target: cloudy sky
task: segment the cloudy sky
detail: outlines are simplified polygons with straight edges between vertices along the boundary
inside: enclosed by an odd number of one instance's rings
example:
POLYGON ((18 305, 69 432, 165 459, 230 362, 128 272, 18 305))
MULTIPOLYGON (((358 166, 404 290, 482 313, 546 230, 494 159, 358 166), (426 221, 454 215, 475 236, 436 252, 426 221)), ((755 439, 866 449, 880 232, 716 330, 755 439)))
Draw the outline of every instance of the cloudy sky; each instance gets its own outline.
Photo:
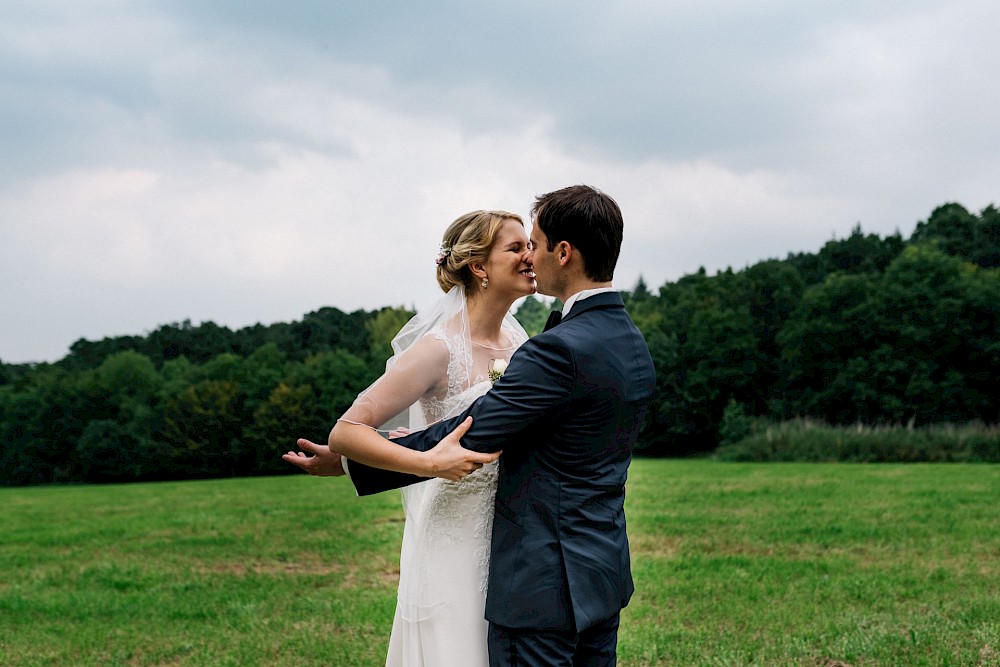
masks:
POLYGON ((859 223, 866 232, 905 234, 942 202, 956 201, 976 212, 1000 199, 1000 16, 994 0, 842 0, 822 3, 799 0, 505 1, 366 2, 229 0, 6 0, 0 8, 0 359, 6 362, 58 360, 78 338, 144 333, 168 322, 209 320, 232 327, 292 320, 328 304, 346 311, 392 305, 421 306, 437 296, 432 263, 442 230, 459 214, 478 208, 504 208, 527 216, 534 195, 574 183, 594 184, 616 198, 626 217, 626 238, 615 284, 630 289, 641 274, 652 288, 704 266, 710 273, 800 251, 814 251, 859 223))

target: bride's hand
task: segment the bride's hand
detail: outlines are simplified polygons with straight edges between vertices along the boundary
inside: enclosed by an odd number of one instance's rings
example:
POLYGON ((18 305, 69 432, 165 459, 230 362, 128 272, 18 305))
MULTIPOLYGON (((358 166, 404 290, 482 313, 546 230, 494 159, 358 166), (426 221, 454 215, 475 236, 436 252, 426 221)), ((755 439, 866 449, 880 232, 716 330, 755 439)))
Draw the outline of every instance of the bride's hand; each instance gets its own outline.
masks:
POLYGON ((332 451, 328 446, 317 444, 305 439, 298 439, 297 444, 304 451, 300 452, 290 451, 283 455, 282 459, 302 469, 312 475, 321 476, 344 476, 346 472, 343 466, 341 455, 337 452, 332 451), (311 452, 312 456, 306 454, 311 452))
POLYGON ((481 453, 466 449, 461 444, 460 440, 470 428, 473 421, 472 417, 467 417, 455 430, 450 433, 433 448, 425 453, 429 460, 429 469, 432 476, 439 477, 453 481, 459 481, 467 475, 481 468, 484 464, 496 461, 502 452, 488 453, 481 453))

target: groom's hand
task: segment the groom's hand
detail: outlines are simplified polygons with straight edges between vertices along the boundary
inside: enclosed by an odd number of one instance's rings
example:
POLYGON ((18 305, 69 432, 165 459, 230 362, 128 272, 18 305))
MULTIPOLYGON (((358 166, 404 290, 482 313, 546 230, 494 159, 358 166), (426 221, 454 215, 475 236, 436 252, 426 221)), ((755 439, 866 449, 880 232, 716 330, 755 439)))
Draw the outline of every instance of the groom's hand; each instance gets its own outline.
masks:
POLYGON ((434 476, 454 481, 459 481, 467 475, 481 468, 484 464, 493 462, 499 458, 501 452, 489 453, 481 453, 466 449, 461 444, 460 440, 470 428, 473 421, 472 417, 468 417, 426 454, 431 458, 431 466, 434 476))
POLYGON ((341 454, 333 451, 326 445, 320 445, 304 439, 298 439, 297 444, 303 452, 297 452, 290 451, 282 456, 282 459, 299 467, 312 475, 321 476, 342 476, 346 474, 343 466, 341 454), (314 455, 310 456, 304 452, 309 452, 314 455))

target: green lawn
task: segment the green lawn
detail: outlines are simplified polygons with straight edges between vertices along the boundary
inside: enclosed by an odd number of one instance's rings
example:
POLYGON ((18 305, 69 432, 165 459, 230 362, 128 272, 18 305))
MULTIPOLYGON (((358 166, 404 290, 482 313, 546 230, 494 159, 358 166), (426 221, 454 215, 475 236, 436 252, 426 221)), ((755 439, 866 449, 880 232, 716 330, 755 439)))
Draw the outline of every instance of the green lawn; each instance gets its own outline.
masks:
MULTIPOLYGON (((637 461, 633 464, 627 506, 637 592, 624 614, 619 650, 621 666, 801 665, 1000 666, 1000 465, 727 464, 708 461, 637 461)), ((0 489, 0 663, 5 667, 36 665, 234 665, 382 665, 393 609, 401 515, 397 493, 358 500, 344 480, 291 477, 109 486, 0 489)))

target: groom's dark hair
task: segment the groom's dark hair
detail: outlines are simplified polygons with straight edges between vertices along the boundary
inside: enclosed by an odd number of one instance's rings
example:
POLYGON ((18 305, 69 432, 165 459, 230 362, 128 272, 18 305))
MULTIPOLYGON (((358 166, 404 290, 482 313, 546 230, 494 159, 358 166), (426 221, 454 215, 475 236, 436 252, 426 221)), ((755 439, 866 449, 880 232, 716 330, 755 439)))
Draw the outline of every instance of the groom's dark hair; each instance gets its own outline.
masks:
POLYGON ((550 253, 558 242, 566 241, 582 254, 585 276, 596 282, 611 282, 620 251, 623 235, 623 218, 617 203, 608 195, 590 186, 584 185, 575 185, 536 197, 532 212, 534 222, 546 236, 548 249, 550 253))

